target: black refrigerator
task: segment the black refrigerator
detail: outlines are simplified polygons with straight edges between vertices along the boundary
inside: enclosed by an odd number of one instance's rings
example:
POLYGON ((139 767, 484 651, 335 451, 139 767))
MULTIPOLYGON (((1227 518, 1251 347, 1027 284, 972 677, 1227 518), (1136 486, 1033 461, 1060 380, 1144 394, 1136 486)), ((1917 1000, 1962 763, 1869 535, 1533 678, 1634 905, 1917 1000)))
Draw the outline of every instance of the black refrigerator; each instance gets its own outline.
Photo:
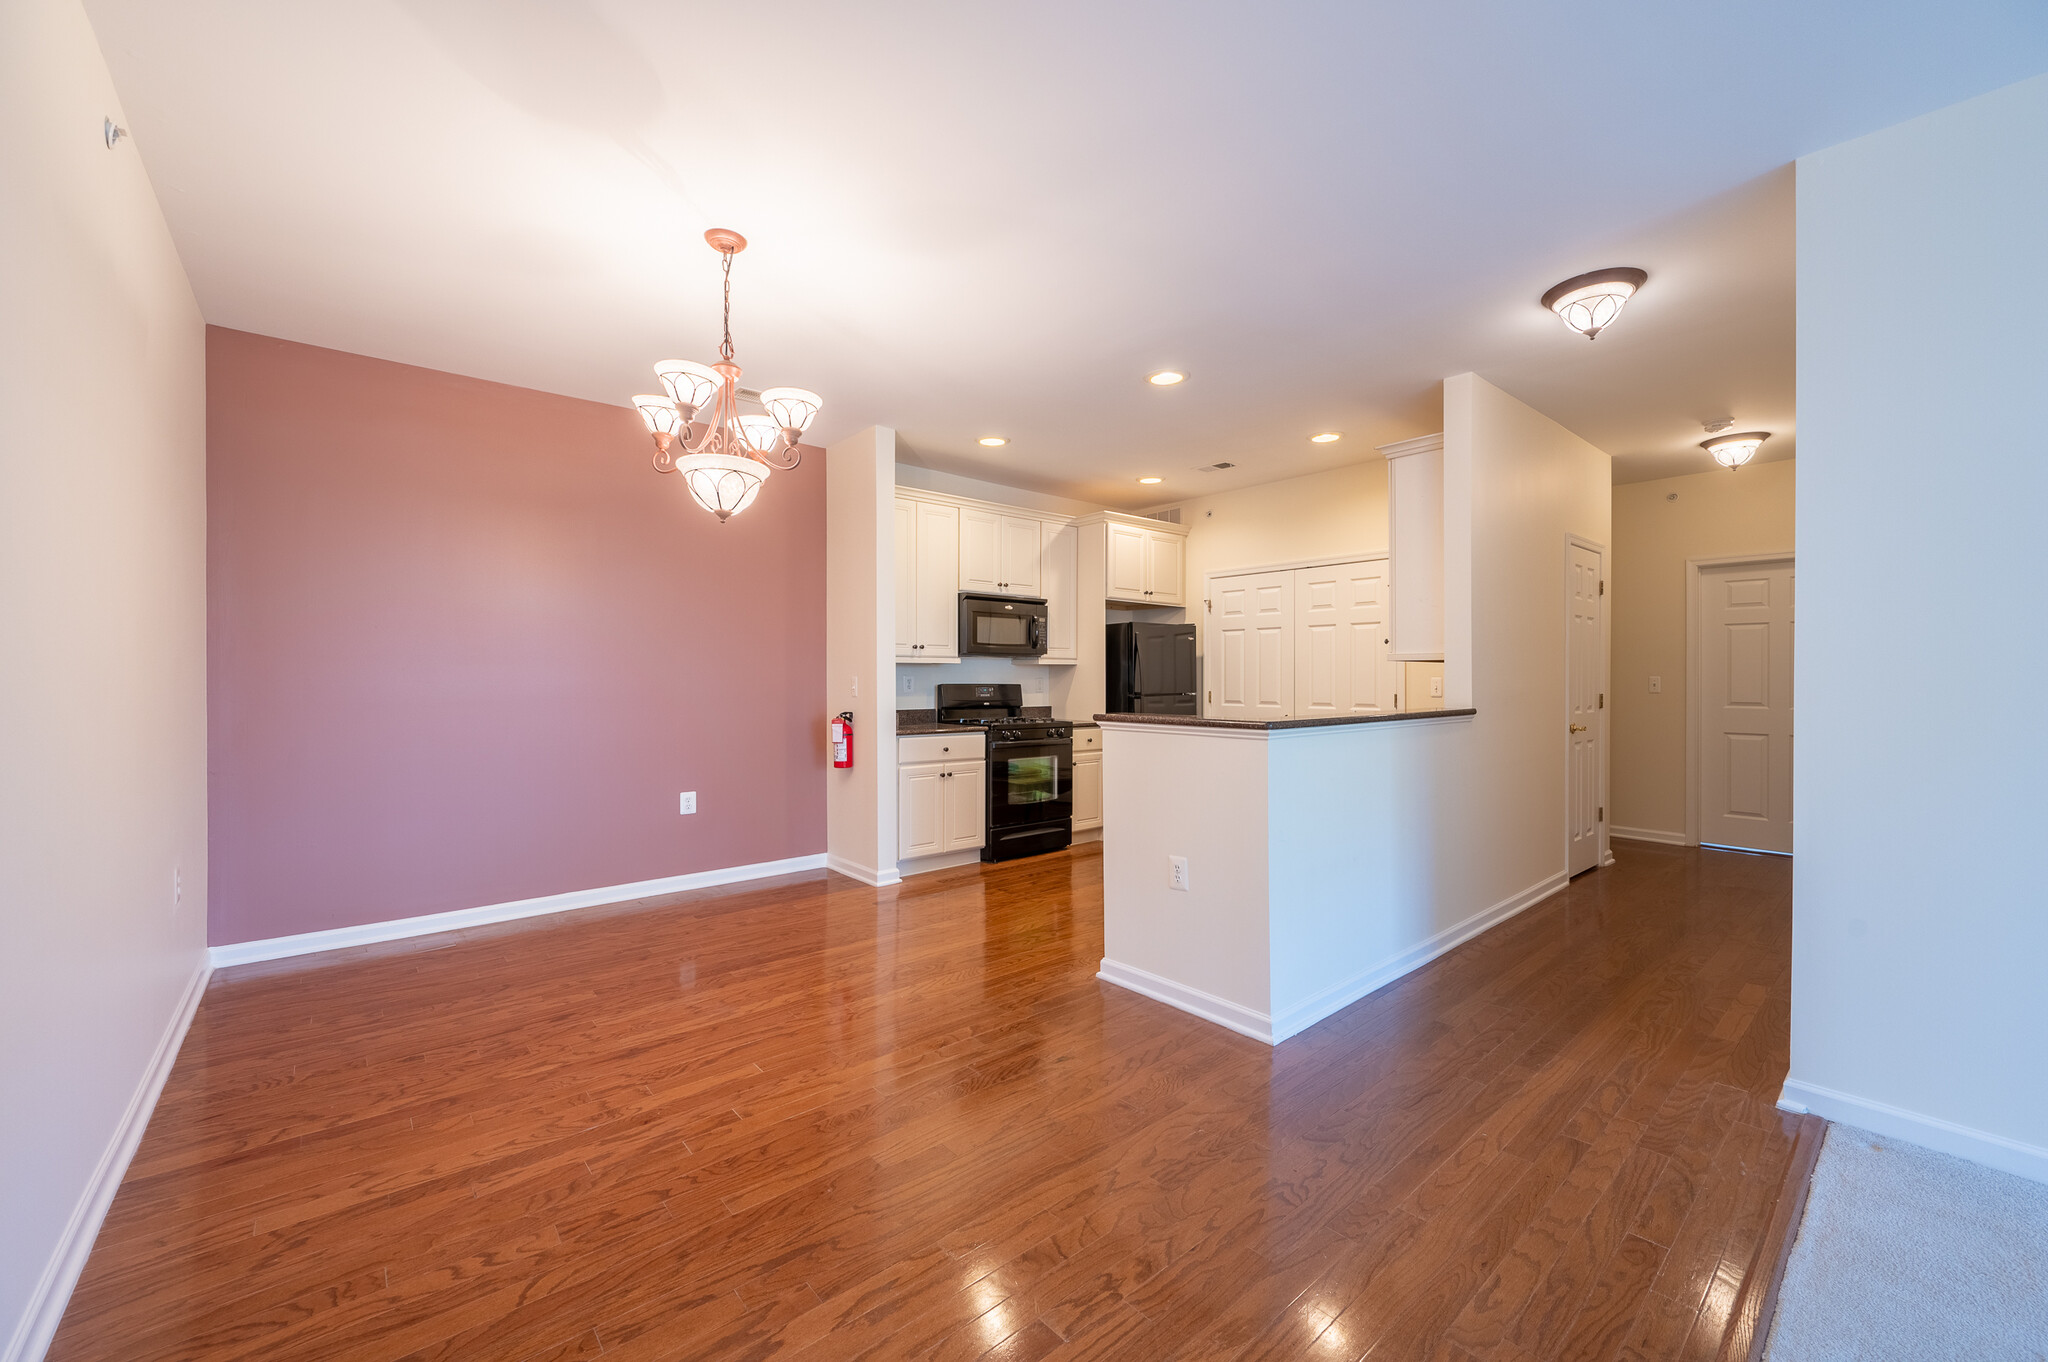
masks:
POLYGON ((1196 715, 1199 711, 1195 625, 1189 624, 1116 623, 1107 625, 1105 712, 1196 715))

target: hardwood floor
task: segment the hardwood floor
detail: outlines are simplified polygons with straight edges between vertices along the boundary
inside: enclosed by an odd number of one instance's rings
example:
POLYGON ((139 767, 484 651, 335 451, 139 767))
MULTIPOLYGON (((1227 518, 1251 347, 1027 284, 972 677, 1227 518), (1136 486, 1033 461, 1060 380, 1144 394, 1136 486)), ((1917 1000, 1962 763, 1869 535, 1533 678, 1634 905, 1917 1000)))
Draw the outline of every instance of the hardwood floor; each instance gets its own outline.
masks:
POLYGON ((1101 954, 1099 855, 1091 849, 871 889, 822 873, 224 974, 214 980, 50 1351, 51 1359, 804 1359, 1502 1359, 1710 1359, 1755 1312, 1755 1276, 1796 1127, 1772 1107, 1788 1050, 1789 861, 1625 843, 1606 869, 1274 1050, 1092 978, 1101 954))

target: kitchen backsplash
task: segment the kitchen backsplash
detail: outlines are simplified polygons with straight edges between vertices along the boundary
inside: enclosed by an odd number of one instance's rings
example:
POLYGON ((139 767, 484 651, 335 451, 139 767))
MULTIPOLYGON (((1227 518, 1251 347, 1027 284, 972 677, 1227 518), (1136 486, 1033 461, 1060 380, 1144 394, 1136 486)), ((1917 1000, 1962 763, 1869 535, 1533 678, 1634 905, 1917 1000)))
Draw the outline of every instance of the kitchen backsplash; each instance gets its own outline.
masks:
POLYGON ((898 710, 935 708, 936 702, 935 689, 940 683, 1015 683, 1022 687, 1022 703, 1027 706, 1049 706, 1051 702, 1049 669, 1034 663, 1026 664, 1000 657, 969 657, 957 663, 900 665, 896 668, 895 689, 895 706, 898 710))

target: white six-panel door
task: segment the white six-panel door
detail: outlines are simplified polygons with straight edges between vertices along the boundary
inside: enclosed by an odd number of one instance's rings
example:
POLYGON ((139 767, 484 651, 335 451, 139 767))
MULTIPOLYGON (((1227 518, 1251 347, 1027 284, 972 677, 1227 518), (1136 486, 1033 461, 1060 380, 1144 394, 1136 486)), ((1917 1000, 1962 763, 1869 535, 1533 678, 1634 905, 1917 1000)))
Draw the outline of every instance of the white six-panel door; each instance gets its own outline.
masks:
POLYGON ((1289 717, 1294 699, 1294 574, 1287 570, 1219 579, 1213 583, 1210 655, 1211 680, 1204 684, 1212 696, 1210 712, 1213 717, 1269 721, 1289 717))
POLYGON ((1574 543, 1568 546, 1567 696, 1568 700, 1568 873, 1575 874, 1601 864, 1601 824, 1604 813, 1604 717, 1605 653, 1602 611, 1604 597, 1601 551, 1574 543))
POLYGON ((1790 562, 1767 565, 1702 568, 1699 581, 1700 786, 1698 835, 1701 843, 1789 854, 1792 850, 1794 568, 1790 562))
POLYGON ((1292 717, 1328 717, 1393 712, 1396 689, 1396 665, 1388 654, 1388 578, 1384 558, 1295 571, 1295 704, 1292 717))

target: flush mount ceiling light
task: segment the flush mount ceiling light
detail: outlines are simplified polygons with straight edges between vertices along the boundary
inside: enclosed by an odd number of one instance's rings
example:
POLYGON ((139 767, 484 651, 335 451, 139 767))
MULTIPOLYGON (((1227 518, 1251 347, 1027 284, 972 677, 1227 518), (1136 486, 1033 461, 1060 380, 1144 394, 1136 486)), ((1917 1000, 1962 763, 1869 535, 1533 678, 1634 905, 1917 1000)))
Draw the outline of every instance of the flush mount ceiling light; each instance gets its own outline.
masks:
POLYGON ((1001 447, 1008 443, 1007 437, 994 436, 985 436, 978 439, 979 444, 986 447, 1001 447))
POLYGON ((750 506, 771 471, 794 469, 802 460, 798 441, 823 405, 817 394, 798 388, 772 388, 743 395, 765 408, 765 413, 740 413, 742 368, 734 362, 730 326, 730 274, 733 257, 748 244, 738 232, 713 228, 703 236, 721 256, 724 276, 724 329, 718 363, 709 366, 685 360, 664 360, 653 366, 668 395, 637 395, 634 400, 656 445, 655 468, 662 473, 680 472, 695 501, 723 521, 750 506), (692 440, 690 430, 701 423, 701 433, 692 440))
POLYGON ((1709 452, 1720 465, 1733 471, 1748 463, 1755 455, 1763 442, 1770 437, 1768 432, 1742 432, 1719 435, 1700 443, 1700 447, 1709 452))
POLYGON ((1137 480, 1140 484, 1147 485, 1153 485, 1161 483, 1163 478, 1155 476, 1137 478, 1137 480))
POLYGON ((1311 442, 1321 444, 1336 442, 1342 438, 1342 432, 1328 431, 1315 434, 1309 437, 1311 442))
POLYGON ((1187 376, 1184 372, 1173 370, 1162 370, 1150 374, 1147 381, 1151 384, 1157 386, 1171 386, 1176 385, 1184 381, 1187 376))
POLYGON ((1632 267, 1620 267, 1589 272, 1559 283, 1542 296, 1542 306, 1558 315, 1570 327, 1592 340, 1615 319, 1622 307, 1647 279, 1647 271, 1632 267))

